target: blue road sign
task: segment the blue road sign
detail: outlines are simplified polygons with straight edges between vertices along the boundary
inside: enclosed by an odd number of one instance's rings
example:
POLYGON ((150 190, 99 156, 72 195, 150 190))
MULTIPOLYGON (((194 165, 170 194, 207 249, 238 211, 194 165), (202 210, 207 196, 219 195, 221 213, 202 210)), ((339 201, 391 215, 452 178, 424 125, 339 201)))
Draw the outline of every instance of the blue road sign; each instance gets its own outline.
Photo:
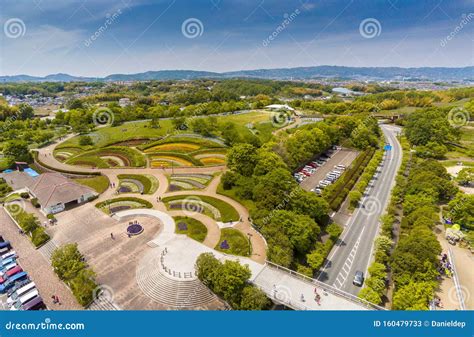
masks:
POLYGON ((385 151, 388 151, 392 149, 392 146, 390 145, 385 145, 384 148, 385 151))

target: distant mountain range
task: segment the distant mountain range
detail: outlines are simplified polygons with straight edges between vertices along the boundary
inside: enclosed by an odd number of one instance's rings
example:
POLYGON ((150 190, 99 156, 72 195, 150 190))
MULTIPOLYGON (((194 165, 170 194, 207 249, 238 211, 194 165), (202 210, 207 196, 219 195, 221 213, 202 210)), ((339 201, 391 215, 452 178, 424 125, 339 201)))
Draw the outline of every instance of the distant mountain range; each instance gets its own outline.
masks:
POLYGON ((355 67, 333 66, 316 66, 309 67, 246 70, 220 73, 214 72, 186 70, 170 70, 150 71, 132 74, 114 74, 100 78, 74 76, 67 74, 53 74, 43 77, 38 77, 26 75, 0 76, 0 82, 60 82, 83 81, 89 82, 94 81, 135 81, 158 80, 186 80, 202 78, 254 78, 288 80, 288 79, 301 80, 333 78, 344 79, 367 80, 419 80, 442 81, 474 81, 474 66, 456 68, 436 67, 405 68, 395 67, 355 67))

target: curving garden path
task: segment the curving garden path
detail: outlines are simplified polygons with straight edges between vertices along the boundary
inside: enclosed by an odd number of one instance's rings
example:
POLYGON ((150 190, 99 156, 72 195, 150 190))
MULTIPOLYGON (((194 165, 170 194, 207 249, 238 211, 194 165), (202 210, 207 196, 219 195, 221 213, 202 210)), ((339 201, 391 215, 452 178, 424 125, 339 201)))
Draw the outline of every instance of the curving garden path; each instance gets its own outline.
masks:
MULTIPOLYGON (((177 195, 184 195, 209 196, 223 201, 231 205, 239 213, 240 221, 232 227, 239 230, 247 237, 250 233, 250 239, 252 251, 251 259, 259 263, 265 263, 266 259, 266 243, 263 237, 251 226, 248 210, 238 202, 226 196, 217 193, 217 188, 220 182, 221 175, 219 175, 212 180, 205 189, 199 190, 191 190, 172 192, 168 192, 169 183, 167 175, 175 173, 186 174, 201 174, 205 173, 212 174, 225 171, 226 166, 202 167, 180 167, 160 169, 161 168, 118 168, 96 169, 85 168, 67 164, 61 162, 56 159, 53 154, 54 149, 60 143, 54 143, 39 150, 39 160, 49 166, 73 172, 99 172, 108 178, 111 184, 115 183, 115 188, 109 187, 106 191, 99 196, 95 203, 119 197, 127 196, 140 198, 148 201, 153 205, 153 209, 173 215, 184 215, 184 213, 179 211, 169 211, 163 203, 158 200, 161 198, 177 195), (158 180, 159 184, 157 191, 153 194, 128 193, 124 194, 116 194, 116 188, 119 184, 118 174, 145 174, 154 176, 158 180)), ((204 244, 210 248, 214 248, 219 241, 220 235, 220 230, 215 220, 203 214, 196 213, 192 215, 207 227, 208 231, 204 244)), ((62 140, 67 140, 73 136, 69 136, 62 140)))

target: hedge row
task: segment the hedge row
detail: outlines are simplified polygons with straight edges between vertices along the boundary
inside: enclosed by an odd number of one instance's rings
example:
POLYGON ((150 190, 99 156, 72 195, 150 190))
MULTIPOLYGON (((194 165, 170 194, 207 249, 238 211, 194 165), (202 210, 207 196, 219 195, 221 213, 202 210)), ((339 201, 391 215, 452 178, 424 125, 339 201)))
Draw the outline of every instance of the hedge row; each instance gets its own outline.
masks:
POLYGON ((353 187, 374 154, 376 150, 372 147, 360 153, 351 165, 333 185, 327 187, 323 193, 323 195, 328 202, 330 206, 334 211, 338 210, 350 191, 353 187))
POLYGON ((377 150, 367 166, 366 166, 362 175, 352 191, 349 194, 350 206, 351 210, 358 206, 359 202, 363 195, 369 183, 373 178, 374 175, 382 160, 383 156, 383 150, 377 150))
POLYGON ((32 214, 26 212, 22 210, 17 210, 20 206, 16 204, 11 205, 7 205, 6 207, 11 216, 12 216, 21 228, 30 238, 34 246, 37 248, 41 246, 50 240, 50 236, 45 232, 44 228, 40 226, 38 219, 32 214))
POLYGON ((53 167, 40 161, 38 151, 32 151, 34 159, 35 162, 40 166, 52 171, 68 174, 74 175, 95 176, 99 176, 102 174, 99 172, 86 172, 76 171, 66 170, 58 168, 53 167))

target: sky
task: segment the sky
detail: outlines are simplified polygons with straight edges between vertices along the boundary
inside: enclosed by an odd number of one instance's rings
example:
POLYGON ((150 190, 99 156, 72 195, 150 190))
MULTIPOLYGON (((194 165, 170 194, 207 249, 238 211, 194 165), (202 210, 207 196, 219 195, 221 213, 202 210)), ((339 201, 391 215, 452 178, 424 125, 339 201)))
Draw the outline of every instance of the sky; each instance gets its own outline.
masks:
POLYGON ((417 67, 434 66, 457 67, 474 65, 474 0, 280 0, 87 0, 0 0, 0 75, 26 74, 40 76, 57 73, 95 77, 118 73, 133 73, 155 70, 186 69, 222 72, 238 70, 326 65, 358 66, 362 67, 383 66, 417 67))

